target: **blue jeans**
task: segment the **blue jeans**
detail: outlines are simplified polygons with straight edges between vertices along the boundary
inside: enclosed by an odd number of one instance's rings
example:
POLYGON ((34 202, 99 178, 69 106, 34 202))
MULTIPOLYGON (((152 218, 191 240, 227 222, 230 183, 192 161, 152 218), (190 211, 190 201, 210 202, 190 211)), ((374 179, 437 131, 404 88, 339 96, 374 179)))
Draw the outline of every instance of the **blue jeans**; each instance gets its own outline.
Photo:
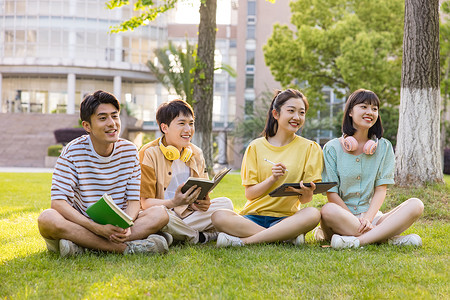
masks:
POLYGON ((254 222, 255 223, 265 228, 267 228, 271 227, 275 225, 287 217, 274 217, 270 216, 252 215, 244 215, 243 217, 254 222))

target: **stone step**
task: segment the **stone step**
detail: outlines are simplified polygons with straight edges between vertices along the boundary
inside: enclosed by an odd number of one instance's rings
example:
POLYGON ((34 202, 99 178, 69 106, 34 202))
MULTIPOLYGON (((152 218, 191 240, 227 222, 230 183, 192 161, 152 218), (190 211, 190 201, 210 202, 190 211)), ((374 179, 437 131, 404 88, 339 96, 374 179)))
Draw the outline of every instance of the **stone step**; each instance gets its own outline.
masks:
POLYGON ((0 148, 0 167, 45 167, 45 157, 47 154, 47 148, 51 145, 56 143, 53 133, 54 130, 64 128, 74 127, 78 125, 78 115, 17 113, 18 114, 0 114, 0 148))

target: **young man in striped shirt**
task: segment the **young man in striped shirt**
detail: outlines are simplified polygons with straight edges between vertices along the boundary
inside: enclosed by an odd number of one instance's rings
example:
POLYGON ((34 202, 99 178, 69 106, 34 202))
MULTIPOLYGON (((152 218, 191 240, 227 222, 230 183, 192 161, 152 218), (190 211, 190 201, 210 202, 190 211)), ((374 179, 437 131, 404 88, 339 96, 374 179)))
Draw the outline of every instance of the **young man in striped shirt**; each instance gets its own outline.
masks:
POLYGON ((38 218, 39 229, 50 251, 59 252, 61 256, 69 256, 83 253, 86 248, 102 251, 127 254, 138 253, 164 253, 168 251, 168 242, 171 243, 170 236, 164 237, 155 233, 167 224, 169 219, 164 207, 156 206, 140 211, 140 179, 141 173, 136 146, 129 141, 119 138, 121 123, 119 116, 120 108, 119 101, 112 94, 102 91, 98 91, 85 97, 80 107, 80 117, 84 128, 88 134, 74 140, 65 147, 57 161, 52 178, 51 199, 51 208, 44 211, 38 218), (99 200, 104 193, 108 193, 117 205, 133 218, 135 224, 126 230, 112 225, 101 225, 91 220, 86 213, 87 208, 99 200))

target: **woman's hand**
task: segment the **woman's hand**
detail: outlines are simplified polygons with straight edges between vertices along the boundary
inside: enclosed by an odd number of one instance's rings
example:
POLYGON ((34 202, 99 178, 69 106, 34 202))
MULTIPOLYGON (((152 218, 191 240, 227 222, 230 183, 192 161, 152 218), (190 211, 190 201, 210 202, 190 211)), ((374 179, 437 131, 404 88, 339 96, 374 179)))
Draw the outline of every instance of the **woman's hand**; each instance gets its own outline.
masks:
POLYGON ((273 165, 272 170, 272 176, 274 177, 275 181, 282 176, 284 176, 286 172, 286 168, 287 169, 285 165, 281 163, 277 163, 273 165))
POLYGON ((316 186, 312 181, 310 187, 305 186, 303 183, 303 181, 300 181, 300 189, 296 189, 296 188, 290 186, 286 188, 285 187, 285 191, 290 191, 298 193, 298 197, 302 205, 303 204, 310 202, 312 199, 315 188, 316 190, 316 186))
POLYGON ((371 221, 367 219, 364 216, 359 218, 360 226, 358 230, 358 232, 362 234, 367 232, 374 228, 374 227, 371 222, 371 221))
POLYGON ((303 181, 300 181, 301 193, 300 191, 299 199, 301 204, 304 204, 310 202, 312 199, 315 188, 316 190, 316 185, 312 181, 310 187, 305 186, 303 183, 303 181))

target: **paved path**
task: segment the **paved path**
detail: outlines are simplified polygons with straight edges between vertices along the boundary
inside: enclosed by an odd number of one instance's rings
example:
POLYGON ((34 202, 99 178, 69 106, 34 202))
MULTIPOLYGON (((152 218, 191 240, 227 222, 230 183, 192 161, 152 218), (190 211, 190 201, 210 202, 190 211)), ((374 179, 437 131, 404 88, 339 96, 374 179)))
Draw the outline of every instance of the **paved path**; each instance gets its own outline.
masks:
POLYGON ((13 173, 53 173, 53 168, 45 168, 19 167, 0 167, 0 173, 6 173, 4 172, 13 173))

